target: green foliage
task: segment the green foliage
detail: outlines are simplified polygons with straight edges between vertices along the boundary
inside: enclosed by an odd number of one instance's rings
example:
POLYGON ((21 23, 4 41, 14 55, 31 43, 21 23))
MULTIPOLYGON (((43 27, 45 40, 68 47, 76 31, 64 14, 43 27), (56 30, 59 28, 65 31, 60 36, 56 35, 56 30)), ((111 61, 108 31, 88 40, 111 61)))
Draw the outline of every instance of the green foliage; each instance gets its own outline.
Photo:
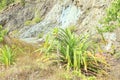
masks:
POLYGON ((2 29, 2 26, 0 24, 0 42, 2 42, 6 33, 7 33, 7 31, 2 29))
POLYGON ((102 63, 103 64, 104 62, 103 60, 103 63, 101 58, 101 60, 97 58, 93 52, 94 51, 89 50, 91 49, 88 50, 89 46, 90 48, 90 43, 89 36, 87 35, 81 35, 79 36, 77 35, 69 29, 59 29, 58 34, 56 37, 56 38, 58 42, 59 43, 57 43, 59 47, 58 46, 60 53, 60 59, 62 60, 60 60, 63 64, 67 64, 66 66, 68 70, 72 69, 73 68, 74 70, 78 70, 80 69, 85 71, 86 73, 88 70, 96 73, 100 70, 98 63, 102 63))
MULTIPOLYGON (((79 37, 77 36, 68 29, 65 30, 61 29, 60 28, 57 38, 58 42, 59 40, 60 46, 60 48, 59 46, 60 52, 62 57, 61 58, 63 62, 66 62, 66 59, 68 63, 67 67, 71 67, 78 68, 79 69, 81 65, 80 66, 81 63, 80 62, 84 63, 82 64, 85 65, 87 64, 83 62, 82 58, 81 58, 80 58, 82 53, 86 53, 85 52, 88 47, 86 43, 87 39, 84 40, 83 41, 81 36, 81 38, 77 38, 79 37), (76 51, 79 51, 80 49, 80 55, 79 52, 76 51), (81 42, 81 45, 78 44, 81 42), (79 60, 81 59, 81 61, 79 60), (84 45, 86 46, 83 46, 84 45), (82 49, 84 50, 81 50, 82 49)), ((87 38, 87 36, 85 37, 87 38)))
POLYGON ((100 30, 103 32, 111 32, 115 29, 120 26, 120 0, 114 0, 111 5, 107 10, 107 14, 102 23, 103 24, 103 28, 100 30))
POLYGON ((66 29, 62 29, 56 28, 53 30, 53 34, 51 35, 46 36, 45 42, 42 44, 40 49, 39 49, 41 52, 46 54, 49 55, 53 54, 53 53, 57 55, 58 56, 57 59, 58 61, 56 62, 60 62, 67 70, 68 71, 72 70, 70 69, 77 71, 79 70, 83 72, 82 73, 90 72, 90 74, 94 74, 94 75, 100 71, 98 70, 102 70, 103 69, 99 66, 102 65, 106 65, 106 62, 101 58, 100 58, 95 54, 93 49, 91 49, 92 44, 90 43, 93 42, 89 40, 89 35, 82 35, 84 34, 78 35, 74 33, 76 32, 70 31, 72 30, 68 28, 66 29))
POLYGON ((15 1, 16 0, 0 0, 0 10, 7 6, 15 1))
POLYGON ((56 46, 57 42, 55 40, 53 36, 47 35, 45 41, 43 45, 43 49, 42 49, 45 54, 50 55, 48 54, 52 55, 50 54, 56 52, 56 46))
POLYGON ((96 27, 96 29, 101 36, 101 37, 104 42, 105 44, 106 42, 106 41, 103 35, 103 33, 102 29, 101 29, 98 27, 96 27))
POLYGON ((6 66, 7 67, 14 63, 15 59, 14 58, 15 54, 13 50, 9 47, 6 45, 2 48, 0 48, 0 62, 6 66))
POLYGON ((27 26, 33 25, 40 22, 42 19, 38 17, 36 17, 32 20, 25 21, 24 25, 27 26))
POLYGON ((80 37, 77 36, 68 29, 64 30, 65 29, 60 29, 57 37, 56 38, 59 42, 60 43, 59 48, 60 52, 62 57, 61 58, 64 63, 67 62, 67 69, 71 68, 72 67, 75 69, 79 69, 84 66, 84 69, 87 70, 86 57, 86 53, 88 46, 87 40, 88 36, 80 37))

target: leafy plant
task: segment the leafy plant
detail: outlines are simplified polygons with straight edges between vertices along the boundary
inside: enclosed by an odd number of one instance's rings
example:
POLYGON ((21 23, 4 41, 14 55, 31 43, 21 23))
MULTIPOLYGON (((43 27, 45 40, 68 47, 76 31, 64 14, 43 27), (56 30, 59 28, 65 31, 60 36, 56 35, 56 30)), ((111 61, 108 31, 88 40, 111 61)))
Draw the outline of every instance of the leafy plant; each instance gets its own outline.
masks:
POLYGON ((102 70, 101 65, 105 66, 104 65, 106 64, 105 59, 104 61, 101 57, 100 59, 91 48, 92 44, 91 46, 91 41, 89 39, 89 35, 82 35, 84 34, 79 35, 75 34, 75 32, 68 28, 66 29, 62 29, 56 28, 53 30, 53 34, 51 35, 46 36, 45 42, 40 46, 43 47, 39 49, 42 53, 49 54, 49 55, 54 54, 58 53, 57 54, 57 58, 56 59, 60 61, 65 68, 67 68, 67 71, 73 70, 77 71, 79 70, 86 75, 88 75, 85 73, 89 73, 94 75, 98 72, 100 71, 98 70, 102 70))
POLYGON ((15 58, 15 53, 13 52, 11 48, 6 45, 2 48, 0 48, 0 62, 6 66, 7 67, 14 63, 15 59, 14 56, 15 58))
POLYGON ((84 37, 77 38, 79 37, 74 34, 75 33, 70 33, 72 32, 68 29, 64 30, 65 29, 60 29, 60 30, 56 39, 59 41, 60 45, 59 50, 60 48, 60 52, 62 57, 61 58, 63 62, 67 62, 67 66, 69 70, 69 67, 74 67, 74 69, 78 69, 82 67, 81 66, 85 65, 84 66, 85 69, 86 67, 85 55, 84 58, 82 55, 84 54, 88 47, 87 42, 87 38, 86 40, 87 36, 83 38, 84 37))
POLYGON ((43 44, 43 49, 42 49, 44 53, 48 54, 55 53, 57 49, 56 50, 56 46, 57 42, 55 41, 53 36, 47 35, 44 43, 43 44))
POLYGON ((60 53, 60 57, 61 61, 63 64, 68 64, 66 65, 67 69, 68 70, 73 68, 75 70, 79 70, 79 69, 83 71, 83 72, 87 72, 88 70, 94 73, 95 72, 96 74, 99 69, 100 71, 100 68, 98 64, 99 63, 105 63, 101 61, 103 60, 100 61, 90 49, 87 49, 90 47, 90 43, 89 36, 87 35, 81 35, 79 36, 75 34, 76 33, 70 31, 70 29, 59 29, 58 34, 56 37, 57 41, 58 39, 58 44, 60 53))

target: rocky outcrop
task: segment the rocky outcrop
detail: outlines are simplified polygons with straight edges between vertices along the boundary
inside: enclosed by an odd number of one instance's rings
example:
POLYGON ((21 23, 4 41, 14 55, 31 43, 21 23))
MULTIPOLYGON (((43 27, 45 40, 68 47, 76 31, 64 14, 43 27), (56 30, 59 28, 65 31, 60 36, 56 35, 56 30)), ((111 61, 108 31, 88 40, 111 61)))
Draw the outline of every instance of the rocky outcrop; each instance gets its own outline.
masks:
POLYGON ((109 5, 111 1, 112 0, 58 0, 60 1, 54 0, 26 0, 26 3, 24 7, 19 3, 17 4, 13 4, 9 7, 4 10, 0 15, 0 24, 4 26, 4 28, 11 29, 9 30, 14 31, 17 33, 12 33, 17 37, 27 40, 29 40, 25 38, 29 38, 31 40, 30 38, 36 37, 36 39, 41 32, 44 36, 45 35, 49 32, 50 32, 52 28, 57 27, 65 28, 69 26, 75 26, 78 28, 77 31, 78 34, 85 32, 89 32, 92 34, 96 34, 96 26, 101 26, 99 23, 99 22, 105 14, 105 10, 109 5), (24 23, 29 20, 31 20, 35 17, 36 13, 36 11, 37 11, 39 15, 38 16, 42 18, 42 21, 36 24, 28 26, 25 26, 24 23))
POLYGON ((21 33, 20 37, 23 38, 37 37, 39 35, 37 34, 43 33, 45 34, 51 30, 51 28, 55 27, 59 27, 64 28, 69 26, 73 26, 74 25, 79 28, 78 31, 78 33, 81 33, 81 28, 87 30, 85 31, 89 31, 93 33, 92 34, 96 33, 96 28, 94 27, 99 26, 100 26, 99 21, 105 14, 105 10, 108 6, 110 2, 110 0, 104 1, 106 0, 99 0, 101 1, 93 0, 68 0, 64 1, 57 1, 56 3, 46 15, 44 19, 39 23, 26 29, 26 28, 21 30, 20 35, 21 33))
POLYGON ((31 20, 35 17, 35 13, 36 11, 40 12, 38 13, 39 15, 37 16, 44 18, 44 17, 49 11, 56 1, 54 0, 50 1, 52 0, 44 0, 46 1, 40 0, 31 0, 33 1, 26 0, 25 6, 23 6, 19 3, 12 4, 3 11, 2 12, 0 15, 0 25, 5 26, 3 27, 9 29, 13 31, 17 30, 18 32, 21 28, 25 27, 24 25, 25 21, 31 20))

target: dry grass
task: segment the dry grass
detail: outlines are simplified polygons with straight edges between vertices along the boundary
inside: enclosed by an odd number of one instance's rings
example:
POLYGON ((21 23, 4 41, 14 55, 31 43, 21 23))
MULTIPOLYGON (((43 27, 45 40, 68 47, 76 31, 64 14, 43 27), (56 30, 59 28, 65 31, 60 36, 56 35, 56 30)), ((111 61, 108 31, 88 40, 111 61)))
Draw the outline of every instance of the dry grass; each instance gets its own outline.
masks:
POLYGON ((47 63, 42 63, 44 62, 40 59, 44 56, 42 55, 40 55, 36 53, 34 56, 34 54, 26 53, 22 53, 21 52, 22 56, 18 56, 16 57, 17 59, 15 64, 10 66, 10 67, 6 69, 2 66, 0 68, 1 68, 0 79, 1 80, 15 80, 13 79, 18 80, 41 80, 42 77, 46 77, 50 75, 51 75, 51 74, 53 70, 52 71, 50 67, 49 66, 51 65, 46 62, 47 63))
POLYGON ((47 56, 42 53, 38 52, 33 52, 37 49, 35 47, 30 44, 28 44, 22 41, 18 40, 14 38, 10 39, 7 39, 6 42, 9 40, 10 40, 10 44, 7 45, 11 46, 14 50, 15 48, 16 56, 16 60, 15 64, 11 65, 10 67, 6 68, 2 65, 0 65, 0 80, 64 80, 66 79, 62 79, 65 77, 62 78, 61 76, 64 72, 65 70, 64 69, 60 69, 57 65, 54 65, 54 60, 51 60, 53 59, 47 56))
MULTIPOLYGON (((36 47, 32 44, 32 45, 27 43, 23 41, 21 41, 15 38, 13 38, 7 39, 7 37, 4 41, 10 46, 14 49, 15 49, 16 55, 16 60, 15 64, 10 66, 11 67, 5 68, 4 66, 0 65, 0 80, 81 80, 80 77, 74 77, 76 76, 71 73, 73 72, 68 72, 63 68, 62 68, 56 63, 53 62, 55 61, 53 57, 55 57, 51 55, 52 57, 47 56, 43 53, 39 52, 35 52, 35 50, 38 48, 36 47), (9 45, 8 43, 9 40, 9 45)), ((95 56, 101 56, 99 57, 103 58, 102 55, 97 55, 95 56)), ((85 80, 87 79, 82 79, 85 80)))
POLYGON ((48 59, 44 56, 46 55, 42 55, 39 53, 31 53, 33 54, 27 53, 22 53, 22 56, 18 56, 17 59, 16 63, 15 64, 10 66, 10 67, 6 69, 2 66, 0 66, 1 69, 0 70, 1 74, 0 72, 0 80, 66 80, 63 73, 65 73, 65 70, 53 64, 53 62, 49 61, 45 61, 48 59))

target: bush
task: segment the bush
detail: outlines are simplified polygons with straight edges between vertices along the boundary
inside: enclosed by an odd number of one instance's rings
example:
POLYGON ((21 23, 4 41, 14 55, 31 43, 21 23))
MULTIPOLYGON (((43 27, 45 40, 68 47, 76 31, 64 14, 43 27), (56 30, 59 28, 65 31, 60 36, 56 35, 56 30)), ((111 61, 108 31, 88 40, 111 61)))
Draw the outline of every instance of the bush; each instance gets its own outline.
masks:
POLYGON ((86 52, 88 47, 87 37, 86 35, 83 39, 83 37, 79 37, 77 36, 68 29, 65 30, 61 29, 60 29, 57 37, 56 38, 59 42, 60 43, 59 48, 60 52, 62 57, 61 58, 64 64, 65 63, 67 62, 67 67, 73 67, 75 69, 79 69, 84 66, 84 69, 87 70, 86 56, 86 52))

